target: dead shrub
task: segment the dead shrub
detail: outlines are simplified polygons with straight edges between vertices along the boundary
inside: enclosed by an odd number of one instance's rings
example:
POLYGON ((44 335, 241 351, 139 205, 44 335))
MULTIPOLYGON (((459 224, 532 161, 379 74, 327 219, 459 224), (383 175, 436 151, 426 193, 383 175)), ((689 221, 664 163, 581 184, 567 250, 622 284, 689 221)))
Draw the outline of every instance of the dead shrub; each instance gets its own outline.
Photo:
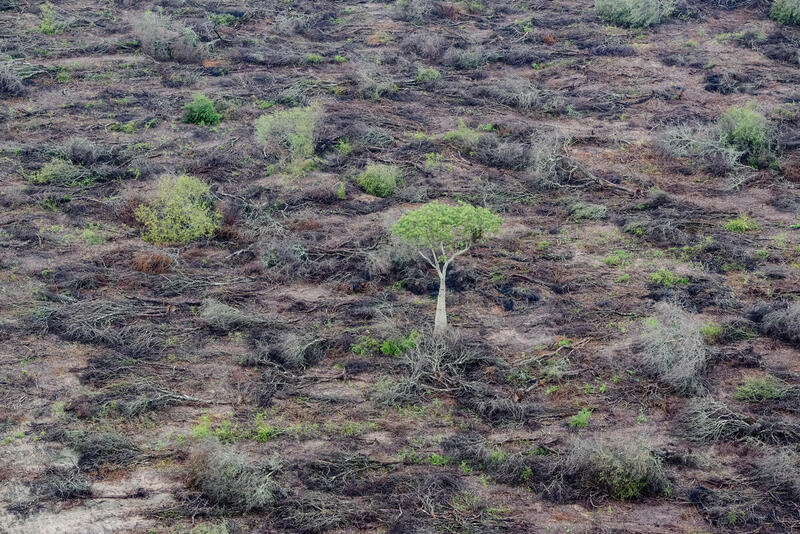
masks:
POLYGON ((770 454, 758 459, 754 468, 753 477, 761 486, 767 489, 769 495, 791 502, 800 502, 800 454, 792 449, 784 449, 774 454, 770 454))
POLYGON ((193 30, 173 20, 168 15, 146 11, 135 25, 134 33, 139 42, 142 51, 157 61, 175 61, 181 63, 200 63, 206 54, 206 48, 197 35, 193 30))
POLYGON ((200 318, 211 328, 224 332, 228 332, 238 328, 253 326, 261 321, 259 319, 236 308, 221 302, 215 299, 208 299, 204 301, 200 311, 200 318))
POLYGON ((89 471, 98 469, 105 466, 115 468, 124 467, 131 464, 138 458, 140 451, 130 438, 121 434, 109 432, 67 431, 60 436, 58 440, 66 443, 71 447, 77 450, 79 454, 78 465, 82 470, 89 471))
POLYGON ((409 35, 402 40, 400 47, 406 52, 410 52, 426 59, 437 59, 441 57, 447 46, 447 40, 438 33, 418 32, 409 35))
POLYGON ((268 509, 273 507, 286 496, 286 491, 275 479, 282 466, 276 457, 271 458, 268 463, 261 465, 248 462, 242 455, 226 449, 217 442, 207 442, 200 446, 192 455, 189 462, 187 486, 198 491, 213 505, 226 510, 245 512, 268 509))
POLYGON ((244 365, 262 365, 269 362, 277 363, 289 369, 299 369, 316 365, 325 354, 324 338, 316 337, 311 333, 300 334, 295 332, 276 333, 272 332, 254 334, 253 341, 253 348, 241 362, 244 365))
POLYGON ((89 485, 79 470, 75 467, 50 467, 35 478, 31 485, 32 488, 35 493, 45 498, 58 499, 71 499, 87 497, 91 495, 91 491, 89 485))
POLYGON ((646 320, 638 339, 637 351, 641 367, 648 374, 654 377, 678 393, 686 394, 702 390, 701 376, 706 367, 708 358, 707 348, 700 330, 701 324, 680 309, 677 305, 666 302, 656 304, 656 312, 654 316, 646 320))
POLYGON ((800 302, 796 302, 783 308, 772 311, 764 315, 760 322, 760 327, 762 332, 775 338, 783 340, 795 346, 800 347, 800 302))
POLYGON ((745 434, 748 424, 742 415, 734 412, 724 404, 711 397, 691 399, 687 408, 682 415, 680 421, 680 427, 685 438, 697 442, 715 442, 726 440, 736 439, 745 434))
POLYGON ((8 96, 11 97, 22 96, 26 93, 26 89, 22 79, 17 73, 11 61, 9 61, 0 63, 0 95, 8 96))
POLYGON ((159 252, 139 252, 132 258, 130 266, 133 270, 152 275, 157 275, 167 273, 172 265, 172 259, 168 256, 159 252))

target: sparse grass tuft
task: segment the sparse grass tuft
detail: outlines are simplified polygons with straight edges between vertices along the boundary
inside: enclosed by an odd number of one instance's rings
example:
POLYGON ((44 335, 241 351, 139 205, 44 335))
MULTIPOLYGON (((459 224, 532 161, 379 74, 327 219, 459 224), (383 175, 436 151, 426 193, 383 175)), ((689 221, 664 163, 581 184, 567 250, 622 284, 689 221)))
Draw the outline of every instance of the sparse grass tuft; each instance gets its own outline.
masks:
POLYGON ((175 178, 164 178, 159 181, 157 196, 148 203, 140 205, 135 212, 136 219, 143 225, 142 238, 146 241, 157 244, 182 244, 203 237, 211 237, 219 227, 221 214, 213 212, 213 201, 210 196, 208 186, 196 178, 184 174, 175 178))
POLYGON ((183 109, 185 113, 184 118, 184 123, 195 124, 202 126, 214 126, 219 124, 221 118, 219 114, 216 110, 213 102, 204 95, 199 93, 193 96, 193 100, 185 105, 183 109))
POLYGON ((359 187, 369 194, 377 197, 384 198, 393 194, 402 176, 402 172, 399 167, 391 165, 375 164, 367 166, 365 170, 357 177, 356 181, 359 187))
POLYGON ((743 383, 737 389, 733 395, 735 399, 747 402, 762 402, 783 400, 789 397, 793 392, 793 388, 785 382, 771 375, 765 375, 763 376, 756 376, 746 377, 743 383))
POLYGON ((752 218, 745 215, 738 216, 740 217, 729 220, 724 227, 726 231, 738 233, 743 233, 751 231, 755 231, 759 229, 758 225, 752 218))
POLYGON ((644 28, 664 21, 671 15, 674 9, 674 2, 670 0, 595 0, 595 8, 601 18, 608 22, 619 26, 635 28, 644 28))
POLYGON ((645 321, 638 343, 638 353, 641 366, 646 373, 655 377, 675 391, 684 394, 695 392, 701 389, 701 376, 707 364, 707 349, 700 331, 701 324, 693 319, 674 304, 663 302, 656 305, 656 314, 645 321))
POLYGON ((689 279, 678 275, 665 268, 663 268, 648 277, 649 282, 654 285, 669 288, 673 288, 686 285, 689 283, 689 279))

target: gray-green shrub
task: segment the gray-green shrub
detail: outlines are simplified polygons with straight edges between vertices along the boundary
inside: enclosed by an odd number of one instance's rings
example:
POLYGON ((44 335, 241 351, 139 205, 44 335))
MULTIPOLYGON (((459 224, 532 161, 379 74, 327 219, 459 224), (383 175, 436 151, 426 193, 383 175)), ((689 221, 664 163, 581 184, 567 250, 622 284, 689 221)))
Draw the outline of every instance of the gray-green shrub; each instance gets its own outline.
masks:
POLYGON ((775 0, 770 10, 770 18, 782 24, 787 24, 800 25, 800 0, 775 0))
POLYGON ((607 22, 623 27, 642 28, 660 23, 668 18, 674 10, 674 4, 672 0, 595 0, 595 8, 599 16, 607 22))
POLYGON ((367 193, 377 197, 384 198, 393 194, 402 176, 402 172, 400 168, 393 165, 373 164, 367 166, 365 170, 357 177, 356 181, 359 187, 367 193))
POLYGON ((167 15, 146 10, 134 27, 134 34, 139 42, 142 51, 157 61, 174 61, 182 63, 199 63, 204 57, 207 51, 205 46, 193 30, 173 20, 167 15))
POLYGON ((255 123, 255 137, 258 143, 263 147, 264 151, 276 157, 283 163, 287 163, 296 169, 302 168, 314 154, 317 125, 320 115, 320 108, 315 105, 304 107, 292 108, 260 116, 255 123))
POLYGON ((768 120, 750 104, 743 106, 732 106, 718 119, 717 127, 722 143, 737 150, 742 153, 742 161, 753 167, 758 167, 768 163, 772 153, 772 135, 768 120))

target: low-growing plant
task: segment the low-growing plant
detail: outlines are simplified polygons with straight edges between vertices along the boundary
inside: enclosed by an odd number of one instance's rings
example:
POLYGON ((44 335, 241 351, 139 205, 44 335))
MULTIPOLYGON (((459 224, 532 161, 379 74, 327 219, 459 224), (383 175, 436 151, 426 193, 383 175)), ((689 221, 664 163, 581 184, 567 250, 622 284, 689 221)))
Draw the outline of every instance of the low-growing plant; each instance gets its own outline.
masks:
POLYGON ((663 22, 674 12, 674 2, 670 0, 595 0, 595 8, 599 16, 607 22, 620 26, 635 28, 642 28, 663 22))
POLYGON ((622 267, 628 264, 632 254, 624 250, 616 250, 613 251, 603 258, 603 262, 607 265, 611 266, 622 267))
POLYGON ((795 390, 787 383, 771 375, 765 375, 761 376, 750 376, 745 378, 742 384, 738 387, 733 396, 735 399, 747 402, 761 402, 783 400, 789 397, 795 390))
POLYGON ((467 151, 473 151, 477 146, 482 134, 474 129, 468 127, 463 120, 460 120, 457 128, 446 132, 442 136, 443 140, 454 145, 458 148, 467 151))
POLYGON ((92 184, 94 180, 88 170, 67 160, 59 158, 54 158, 37 171, 29 175, 29 182, 36 184, 48 184, 64 186, 87 186, 92 184))
POLYGON ((315 53, 306 53, 304 57, 304 61, 309 64, 315 65, 321 63, 324 59, 322 55, 315 53))
POLYGON ((318 106, 313 105, 305 107, 294 108, 263 115, 255 121, 255 136, 257 141, 263 148, 265 152, 277 157, 280 161, 289 163, 291 168, 298 169, 304 167, 315 151, 315 138, 317 126, 320 115, 320 110, 318 106))
POLYGON ((384 198, 393 194, 402 176, 402 172, 399 167, 393 165, 375 164, 371 164, 357 177, 356 181, 359 187, 367 193, 377 197, 384 198))
POLYGON ((175 61, 183 63, 200 63, 206 54, 206 48, 194 31, 187 27, 173 20, 165 14, 146 11, 134 26, 134 33, 139 42, 140 47, 143 52, 157 61, 175 61))
POLYGON ((723 143, 742 152, 742 161, 753 167, 758 167, 770 163, 769 159, 772 157, 772 133, 767 119, 759 112, 755 108, 753 103, 743 106, 732 106, 718 120, 717 127, 723 143))
POLYGON ((674 288, 680 286, 686 285, 689 283, 689 279, 673 273, 664 267, 655 273, 652 273, 648 278, 649 282, 654 285, 669 288, 674 288))
POLYGON ((656 314, 645 321, 638 340, 638 350, 639 360, 643 370, 648 374, 655 377, 675 391, 683 394, 695 392, 701 389, 701 376, 706 366, 708 357, 707 348, 700 330, 700 324, 673 303, 661 302, 656 307, 656 314))
POLYGON ((751 231, 755 231, 759 229, 759 227, 755 221, 751 217, 744 215, 739 216, 739 217, 729 220, 724 227, 726 231, 738 233, 743 233, 751 231))
POLYGON ((770 10, 770 18, 782 24, 787 24, 800 25, 800 0, 774 0, 770 10))
POLYGON ((441 79, 441 72, 434 68, 423 67, 419 66, 415 78, 417 82, 423 85, 431 84, 441 79))
POLYGON ((66 29, 67 25, 64 23, 57 21, 56 17, 55 8, 51 2, 48 1, 40 6, 40 21, 36 28, 41 34, 52 35, 61 33, 66 29))
POLYGON ((475 69, 485 64, 488 60, 488 56, 485 50, 479 46, 473 46, 466 49, 454 47, 449 48, 444 54, 443 61, 446 65, 453 67, 460 70, 466 70, 475 69))
POLYGON ((583 202, 576 202, 568 207, 568 213, 570 217, 576 220, 598 220, 606 218, 607 214, 607 207, 603 205, 583 202))
POLYGON ((576 428, 584 428, 588 427, 589 422, 591 418, 592 410, 588 408, 582 408, 578 413, 570 418, 569 422, 569 426, 576 428))
POLYGON ((216 110, 213 102, 204 95, 199 93, 193 96, 193 100, 184 106, 184 123, 196 124, 202 126, 214 126, 220 123, 220 115, 216 110))
POLYGON ((157 194, 150 202, 140 205, 135 212, 136 219, 143 225, 142 238, 146 241, 158 244, 183 244, 195 239, 212 236, 220 226, 221 214, 214 212, 208 186, 196 178, 184 174, 175 178, 164 178, 159 181, 157 194))

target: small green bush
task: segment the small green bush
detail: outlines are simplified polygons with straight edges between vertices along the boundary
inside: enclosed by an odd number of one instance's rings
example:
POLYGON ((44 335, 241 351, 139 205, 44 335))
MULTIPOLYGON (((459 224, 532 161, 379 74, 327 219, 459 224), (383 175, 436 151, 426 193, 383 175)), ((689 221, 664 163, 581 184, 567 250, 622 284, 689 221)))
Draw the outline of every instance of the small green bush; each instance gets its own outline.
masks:
POLYGON ((758 167, 769 162, 771 155, 771 133, 768 121, 762 114, 757 111, 752 103, 745 106, 732 106, 718 119, 717 126, 722 143, 742 152, 742 161, 753 167, 758 167))
POLYGON ((440 71, 434 68, 428 68, 419 66, 415 78, 418 83, 425 85, 430 84, 439 80, 442 76, 440 71))
POLYGON ((40 6, 40 21, 36 29, 41 33, 47 35, 52 35, 61 33, 66 29, 67 25, 56 20, 56 14, 53 4, 48 1, 40 6))
POLYGON ((599 16, 607 22, 623 27, 642 28, 660 23, 668 18, 674 10, 674 4, 672 0, 595 0, 595 8, 599 16))
POLYGON ((770 18, 782 24, 787 24, 800 25, 800 0, 775 0, 770 10, 770 18))
POLYGON ((210 197, 208 186, 196 178, 184 174, 175 178, 165 178, 159 181, 157 196, 149 203, 140 205, 135 212, 136 219, 143 225, 142 238, 146 241, 158 244, 181 244, 203 237, 211 237, 219 227, 221 214, 213 212, 213 202, 210 197))
POLYGON ((29 176, 29 182, 36 184, 47 184, 65 186, 86 186, 93 184, 93 179, 90 172, 86 169, 79 165, 76 165, 64 159, 54 158, 40 169, 29 176))
POLYGON ((582 408, 578 413, 570 418, 569 425, 575 428, 586 428, 591 418, 592 410, 588 408, 582 408))
POLYGON ((315 106, 294 108, 263 115, 255 121, 255 136, 258 143, 263 146, 264 150, 276 156, 283 162, 288 162, 296 168, 304 167, 307 160, 314 155, 315 147, 315 135, 320 112, 319 108, 315 106))
POLYGON ((759 229, 759 227, 755 221, 750 217, 743 215, 727 222, 724 227, 726 231, 739 233, 743 233, 751 231, 755 231, 759 229))
POLYGON ((606 218, 607 214, 607 207, 600 204, 594 204, 582 202, 576 202, 570 206, 568 210, 569 216, 577 220, 600 220, 606 218))
POLYGON ((442 139, 446 142, 450 143, 461 149, 471 151, 476 148, 481 137, 481 133, 466 126, 464 121, 460 120, 457 128, 443 134, 442 139))
POLYGON ((771 375, 746 377, 742 385, 739 386, 733 396, 737 400, 749 402, 761 402, 779 400, 784 400, 791 394, 793 390, 791 386, 785 382, 771 375))
POLYGON ((194 96, 193 100, 185 105, 183 109, 185 113, 184 118, 184 123, 195 124, 202 126, 214 126, 219 124, 221 118, 219 114, 216 110, 213 102, 204 95, 199 93, 194 96))
POLYGON ((667 269, 662 268, 658 271, 650 275, 648 279, 651 284, 668 288, 674 288, 682 285, 686 285, 689 283, 689 279, 685 277, 682 277, 673 273, 667 269))
POLYGON ((391 165, 375 164, 368 166, 357 178, 357 183, 359 187, 369 194, 377 197, 384 198, 393 194, 401 177, 402 173, 399 167, 391 165))

